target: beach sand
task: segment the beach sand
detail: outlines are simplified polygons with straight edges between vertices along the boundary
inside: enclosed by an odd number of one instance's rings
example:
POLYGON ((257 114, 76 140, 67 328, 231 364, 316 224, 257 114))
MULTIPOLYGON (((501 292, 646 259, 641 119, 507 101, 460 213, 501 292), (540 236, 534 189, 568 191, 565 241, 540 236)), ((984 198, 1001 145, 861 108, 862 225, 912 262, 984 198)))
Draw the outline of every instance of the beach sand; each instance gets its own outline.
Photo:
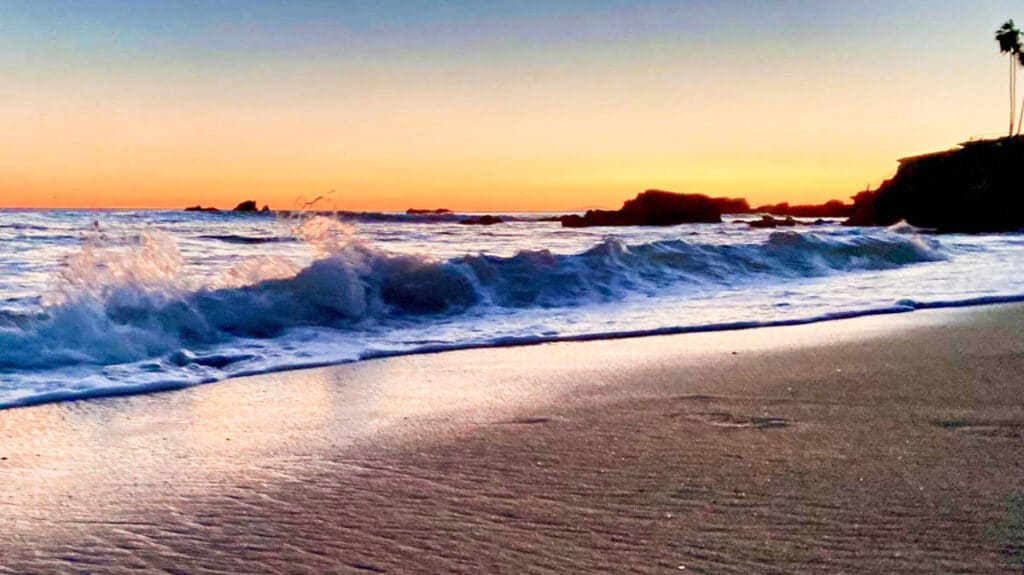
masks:
POLYGON ((649 572, 726 573, 1010 573, 1024 571, 1024 305, 1004 305, 862 318, 792 327, 441 353, 242 378, 175 392, 47 405, 0 412, 0 572, 480 573, 649 572))

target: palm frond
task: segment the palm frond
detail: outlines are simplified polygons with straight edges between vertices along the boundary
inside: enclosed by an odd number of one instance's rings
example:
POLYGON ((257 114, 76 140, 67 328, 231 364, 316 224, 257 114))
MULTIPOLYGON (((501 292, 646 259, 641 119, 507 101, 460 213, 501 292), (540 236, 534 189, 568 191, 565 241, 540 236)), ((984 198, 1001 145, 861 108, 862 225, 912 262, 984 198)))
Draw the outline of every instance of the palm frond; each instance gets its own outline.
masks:
POLYGON ((999 44, 1001 53, 1020 53, 1022 48, 1021 43, 1021 32, 1015 25, 1014 21, 1010 19, 1001 26, 995 33, 995 39, 999 44))

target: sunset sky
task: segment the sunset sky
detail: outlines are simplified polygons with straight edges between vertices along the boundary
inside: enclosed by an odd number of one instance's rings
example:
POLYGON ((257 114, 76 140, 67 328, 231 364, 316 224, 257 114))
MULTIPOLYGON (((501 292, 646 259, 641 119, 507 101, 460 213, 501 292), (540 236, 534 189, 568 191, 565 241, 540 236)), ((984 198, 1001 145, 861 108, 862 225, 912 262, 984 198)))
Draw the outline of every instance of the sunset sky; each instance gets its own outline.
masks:
POLYGON ((747 197, 753 203, 842 199, 892 174, 898 157, 949 147, 970 137, 1001 135, 1008 117, 1007 66, 992 33, 1008 17, 1024 21, 1024 1, 805 1, 639 2, 633 1, 489 2, 181 0, 176 2, 5 0, 0 6, 0 207, 181 207, 198 203, 228 208, 248 197, 281 209, 328 191, 337 208, 388 210, 441 207, 463 210, 562 210, 617 205, 646 188, 747 197))

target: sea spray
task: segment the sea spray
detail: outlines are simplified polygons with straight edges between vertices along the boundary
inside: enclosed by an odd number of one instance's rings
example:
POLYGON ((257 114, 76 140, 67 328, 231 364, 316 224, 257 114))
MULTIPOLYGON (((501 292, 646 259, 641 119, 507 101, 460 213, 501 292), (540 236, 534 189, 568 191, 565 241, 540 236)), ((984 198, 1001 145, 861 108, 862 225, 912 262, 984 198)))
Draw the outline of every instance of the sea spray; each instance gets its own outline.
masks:
POLYGON ((179 278, 182 261, 176 242, 169 234, 156 230, 146 230, 135 236, 127 238, 113 238, 102 231, 96 222, 83 236, 80 250, 65 258, 43 298, 44 305, 51 307, 86 298, 106 300, 112 291, 127 286, 149 291, 156 291, 171 288, 179 278))

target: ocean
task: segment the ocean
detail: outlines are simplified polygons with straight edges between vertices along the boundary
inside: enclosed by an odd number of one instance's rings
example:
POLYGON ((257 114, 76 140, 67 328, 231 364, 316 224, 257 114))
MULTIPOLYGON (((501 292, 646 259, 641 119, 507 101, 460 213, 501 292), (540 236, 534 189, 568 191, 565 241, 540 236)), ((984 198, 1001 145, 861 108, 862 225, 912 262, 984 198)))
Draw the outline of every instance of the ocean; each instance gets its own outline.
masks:
POLYGON ((845 228, 835 223, 757 230, 739 222, 753 216, 726 216, 725 223, 676 226, 566 229, 555 222, 536 221, 545 214, 507 214, 509 222, 491 226, 461 225, 460 216, 356 213, 287 216, 171 211, 72 211, 0 210, 0 408, 79 398, 157 391, 213 382, 230 377, 440 350, 793 324, 869 314, 910 312, 920 308, 1024 300, 1024 234, 934 235, 902 224, 888 228, 845 228))

